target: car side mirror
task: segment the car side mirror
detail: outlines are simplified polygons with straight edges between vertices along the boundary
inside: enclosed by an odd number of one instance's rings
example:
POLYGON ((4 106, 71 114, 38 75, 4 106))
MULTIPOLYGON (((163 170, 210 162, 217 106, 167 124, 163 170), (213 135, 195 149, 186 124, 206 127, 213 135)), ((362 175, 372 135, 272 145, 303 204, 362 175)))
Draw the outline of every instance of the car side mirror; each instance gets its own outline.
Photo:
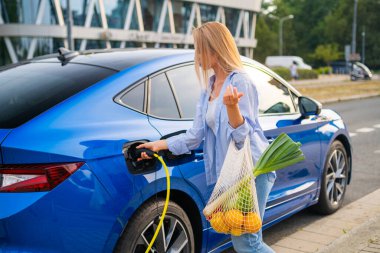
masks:
POLYGON ((322 109, 322 104, 319 102, 313 99, 308 97, 300 96, 298 99, 299 108, 302 116, 305 117, 315 115, 319 115, 322 109))

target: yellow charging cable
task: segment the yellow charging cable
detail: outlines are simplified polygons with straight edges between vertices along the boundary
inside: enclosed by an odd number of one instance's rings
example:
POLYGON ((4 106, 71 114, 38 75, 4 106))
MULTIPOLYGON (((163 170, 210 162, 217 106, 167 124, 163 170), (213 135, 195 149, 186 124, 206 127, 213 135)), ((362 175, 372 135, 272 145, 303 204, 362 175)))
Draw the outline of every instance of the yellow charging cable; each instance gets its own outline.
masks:
POLYGON ((167 191, 166 198, 163 211, 158 225, 154 235, 145 253, 148 253, 151 249, 157 237, 163 223, 167 210, 169 202, 170 194, 170 178, 169 171, 163 159, 155 153, 154 152, 154 156, 160 161, 163 166, 165 170, 167 182, 167 191))

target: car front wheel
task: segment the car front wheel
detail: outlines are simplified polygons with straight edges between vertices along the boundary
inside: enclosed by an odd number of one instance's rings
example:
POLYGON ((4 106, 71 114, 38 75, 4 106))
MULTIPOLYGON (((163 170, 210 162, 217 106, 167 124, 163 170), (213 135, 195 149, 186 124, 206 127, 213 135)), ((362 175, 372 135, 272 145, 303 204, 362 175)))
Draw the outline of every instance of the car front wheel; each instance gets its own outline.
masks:
MULTIPOLYGON (((169 204, 163 224, 159 233, 151 250, 151 252, 167 252, 190 253, 194 252, 195 248, 193 232, 191 224, 189 219, 184 211, 180 206, 173 202, 169 202, 169 204)), ((144 204, 131 218, 127 227, 120 239, 114 252, 119 252, 144 253, 153 237, 159 221, 159 214, 162 212, 164 204, 164 200, 160 199, 157 202, 153 201, 144 204)))
POLYGON ((347 153, 342 143, 336 140, 332 144, 328 153, 322 177, 321 187, 320 191, 319 200, 317 204, 312 208, 316 211, 322 214, 330 214, 338 210, 341 206, 343 202, 346 190, 347 183, 348 179, 348 173, 349 163, 347 153))

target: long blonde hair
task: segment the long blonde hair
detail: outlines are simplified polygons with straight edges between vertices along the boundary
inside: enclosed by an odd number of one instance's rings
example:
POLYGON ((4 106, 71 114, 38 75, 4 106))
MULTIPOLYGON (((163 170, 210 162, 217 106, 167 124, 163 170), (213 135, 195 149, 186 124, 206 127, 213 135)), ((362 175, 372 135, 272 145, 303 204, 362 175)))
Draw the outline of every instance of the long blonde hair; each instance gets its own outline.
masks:
POLYGON ((242 69, 243 67, 240 57, 240 55, 234 39, 227 27, 223 24, 218 22, 208 22, 192 30, 192 34, 194 39, 195 55, 195 67, 198 78, 206 89, 208 82, 208 72, 210 61, 210 55, 214 55, 218 60, 218 62, 224 71, 228 73, 236 69, 242 69))

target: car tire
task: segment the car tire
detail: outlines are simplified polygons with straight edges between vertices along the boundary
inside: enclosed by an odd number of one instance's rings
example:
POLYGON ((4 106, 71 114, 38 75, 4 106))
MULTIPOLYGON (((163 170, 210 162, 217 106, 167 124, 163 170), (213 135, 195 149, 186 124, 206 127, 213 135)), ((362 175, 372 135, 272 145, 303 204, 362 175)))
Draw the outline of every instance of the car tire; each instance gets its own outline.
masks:
MULTIPOLYGON (((119 240, 114 252, 144 253, 153 236, 159 221, 158 213, 161 213, 163 209, 165 201, 161 198, 156 201, 151 201, 146 203, 131 217, 125 230, 119 240)), ((184 210, 177 204, 173 202, 169 202, 167 212, 162 226, 165 233, 164 237, 162 232, 159 233, 153 246, 155 250, 154 252, 172 252, 191 253, 195 252, 195 245, 193 231, 190 220, 184 210)))
POLYGON ((336 140, 332 144, 327 155, 323 173, 322 176, 321 185, 318 203, 312 207, 313 210, 321 214, 329 214, 333 213, 339 209, 342 205, 344 198, 347 184, 348 180, 349 160, 344 146, 340 141, 336 140))

